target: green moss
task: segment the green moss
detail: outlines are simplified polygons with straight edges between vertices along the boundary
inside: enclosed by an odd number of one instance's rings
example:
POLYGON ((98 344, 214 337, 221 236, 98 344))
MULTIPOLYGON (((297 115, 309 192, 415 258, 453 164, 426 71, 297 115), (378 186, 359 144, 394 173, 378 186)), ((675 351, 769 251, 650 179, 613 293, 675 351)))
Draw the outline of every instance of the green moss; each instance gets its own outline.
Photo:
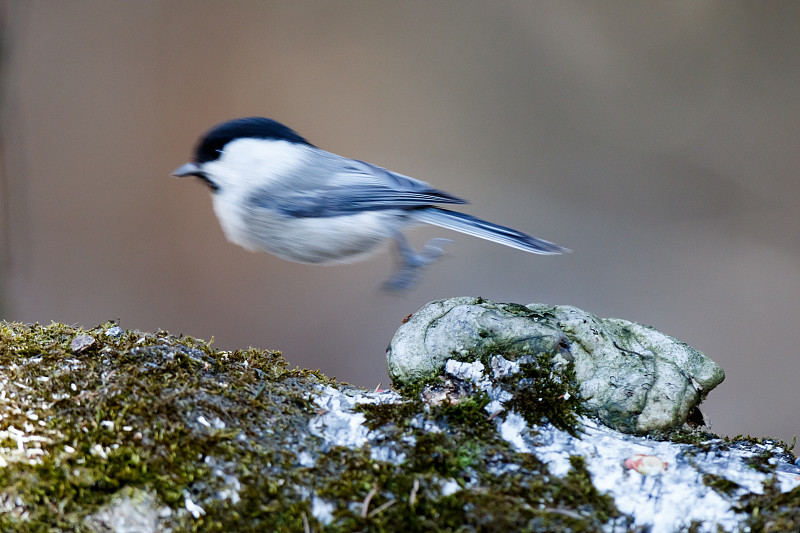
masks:
POLYGON ((573 367, 573 366, 555 362, 550 356, 541 355, 531 360, 521 364, 519 373, 507 376, 500 380, 504 389, 512 392, 513 398, 505 404, 506 410, 512 409, 523 416, 529 425, 536 426, 548 422, 576 437, 580 429, 579 417, 586 412, 573 367))
MULTIPOLYGON (((484 391, 476 391, 472 395, 455 398, 453 402, 445 401, 435 406, 427 405, 428 415, 431 419, 439 420, 448 425, 451 430, 467 431, 471 434, 484 436, 494 431, 494 425, 490 422, 489 417, 484 408, 490 400, 484 391)), ((367 414, 366 425, 371 429, 383 428, 390 424, 402 427, 408 427, 416 414, 422 413, 426 405, 419 396, 399 403, 387 404, 360 404, 353 410, 367 414)))
POLYGON ((792 443, 788 444, 782 440, 769 437, 764 438, 762 437, 744 436, 740 434, 733 437, 724 437, 724 442, 746 444, 751 446, 756 445, 770 449, 779 449, 786 454, 788 459, 790 462, 798 458, 793 453, 796 442, 796 436, 793 438, 792 443))
POLYGON ((751 468, 762 473, 771 473, 774 469, 774 468, 769 461, 772 456, 769 452, 762 452, 754 456, 744 459, 744 462, 751 468))
MULTIPOLYGON (((353 464, 324 477, 339 480, 325 491, 326 497, 361 502, 377 486, 371 505, 391 505, 364 521, 351 515, 331 531, 397 531, 396 524, 403 523, 403 531, 600 531, 605 523, 621 516, 610 497, 600 494, 594 486, 581 457, 571 458, 572 470, 564 479, 549 475, 547 467, 533 455, 517 453, 504 441, 498 438, 495 427, 484 409, 489 400, 485 393, 464 383, 454 384, 445 379, 430 384, 415 397, 400 404, 362 405, 357 408, 367 416, 367 424, 373 428, 380 427, 395 443, 412 438, 414 443, 407 448, 408 461, 400 467, 371 463, 365 456, 353 464), (436 405, 420 401, 419 396, 441 388, 446 388, 452 402, 444 401, 436 405), (455 481, 460 489, 454 495, 444 496, 440 493, 441 483, 447 480, 455 481), (420 419, 435 422, 441 431, 422 431, 420 419), (352 470, 359 473, 356 478, 347 477, 352 470)), ((505 383, 524 396, 549 386, 555 391, 542 390, 548 400, 564 402, 560 394, 575 393, 574 377, 545 361, 544 368, 534 363, 524 365, 521 375, 505 383)), ((564 415, 546 412, 569 427, 569 422, 578 423, 564 415)), ((545 420, 542 407, 534 411, 540 424, 545 420)), ((334 465, 341 465, 344 459, 329 456, 334 465)), ((534 398, 538 406, 549 404, 538 397, 534 398)), ((568 407, 580 405, 578 397, 568 407)))
POLYGON ((705 485, 724 495, 729 497, 742 488, 740 485, 723 477, 711 474, 704 474, 702 479, 705 485))
POLYGON ((483 447, 475 441, 459 436, 455 437, 440 433, 423 433, 418 435, 414 448, 411 468, 416 472, 438 474, 445 477, 462 477, 466 470, 478 466, 478 462, 482 460, 483 447), (458 448, 452 448, 454 443, 458 443, 458 448))
POLYGON ((424 390, 434 388, 440 386, 444 383, 444 379, 440 373, 435 373, 425 378, 406 383, 393 383, 393 388, 404 398, 417 401, 424 390))
MULTIPOLYGON (((109 501, 110 496, 126 485, 155 491, 160 501, 179 510, 184 506, 184 490, 202 496, 217 484, 211 468, 202 459, 208 457, 242 460, 230 474, 242 476, 248 464, 260 464, 273 454, 247 440, 248 435, 268 427, 264 413, 288 423, 304 423, 311 406, 304 395, 309 382, 326 382, 328 378, 312 372, 289 370, 279 353, 251 349, 229 352, 213 350, 209 343, 186 337, 177 338, 164 332, 153 334, 120 330, 116 336, 104 333, 116 325, 108 322, 88 331, 55 323, 48 326, 1 323, 0 328, 0 366, 5 390, 13 400, 0 405, 3 417, 0 429, 9 432, 20 429, 30 440, 24 451, 33 457, 15 453, 17 443, 6 439, 0 452, 10 466, 0 469, 0 499, 22 501, 16 512, 2 514, 2 530, 84 530, 86 515, 109 501), (92 335, 96 341, 81 353, 71 353, 70 342, 80 334, 92 335), (243 427, 248 419, 258 423, 253 427, 243 427)), ((194 522, 184 515, 179 522, 192 527, 214 521, 210 514, 194 522)))
MULTIPOLYGON (((47 326, 0 323, 0 377, 5 395, 0 402, 0 457, 9 464, 0 470, 0 531, 90 531, 93 516, 131 488, 153 495, 157 505, 171 508, 171 515, 161 518, 162 527, 176 531, 303 531, 306 526, 317 531, 397 531, 399 523, 404 531, 597 531, 619 513, 593 488, 586 468, 575 460, 572 472, 563 479, 553 476, 533 455, 517 453, 498 437, 485 409, 489 397, 480 390, 460 389, 451 401, 430 406, 419 398, 424 390, 448 385, 440 378, 424 383, 399 404, 359 406, 371 428, 377 428, 407 456, 402 464, 372 460, 370 446, 359 448, 330 447, 308 433, 308 421, 318 413, 310 394, 319 387, 335 383, 319 373, 289 368, 278 352, 255 350, 221 351, 198 339, 126 330, 107 336, 115 324, 107 323, 88 330, 57 324, 47 326), (315 496, 335 503, 334 521, 325 528, 312 516, 310 499, 315 496), (71 353, 70 343, 78 334, 90 334, 96 341, 80 353, 71 353), (315 458, 313 466, 301 466, 297 454, 300 448, 315 458), (186 509, 186 495, 206 513, 193 517, 186 509), (17 429, 25 436, 24 453, 18 452, 17 429), (414 420, 430 423, 439 430, 423 429, 414 420), (443 486, 457 487, 457 493, 444 495, 443 486)), ((536 394, 550 376, 541 365, 525 371, 514 384, 528 395, 536 394)), ((551 410, 540 412, 530 408, 526 413, 567 423, 568 419, 551 410)), ((560 390, 571 380, 554 367, 552 387, 560 390)), ((565 401, 553 395, 539 405, 565 401)))
POLYGON ((466 531, 602 531, 603 524, 619 515, 610 499, 597 493, 584 466, 576 459, 572 472, 563 479, 549 476, 546 467, 532 455, 516 454, 501 446, 468 440, 461 436, 437 433, 419 434, 411 462, 401 466, 371 461, 366 453, 359 454, 345 448, 334 448, 316 465, 317 478, 331 480, 316 493, 327 500, 350 502, 353 512, 336 514, 337 520, 325 529, 332 532, 359 531, 389 532, 466 531), (488 473, 491 466, 507 462, 518 468, 498 474, 488 473), (441 494, 443 483, 449 480, 458 482, 457 492, 449 495, 441 494), (370 499, 365 513, 363 503, 370 499))
POLYGON ((737 512, 746 513, 745 521, 741 530, 756 533, 787 532, 800 530, 800 486, 789 492, 781 493, 778 481, 773 479, 764 484, 763 494, 756 494, 752 493, 741 499, 737 512))
POLYGON ((584 457, 577 455, 571 455, 569 459, 571 468, 564 480, 564 486, 570 490, 561 490, 558 494, 560 504, 566 507, 574 507, 581 509, 589 503, 594 517, 598 522, 598 526, 613 518, 618 518, 620 514, 615 505, 612 497, 606 494, 601 494, 595 487, 586 466, 584 457))
POLYGON ((698 448, 703 451, 707 451, 712 444, 708 442, 721 437, 707 431, 704 431, 699 428, 693 428, 681 427, 663 431, 653 431, 648 433, 648 437, 657 440, 668 441, 680 444, 689 444, 698 448))
POLYGON ((408 427, 414 415, 422 411, 422 403, 418 398, 395 403, 360 404, 355 407, 355 411, 364 413, 366 416, 366 425, 369 429, 373 430, 386 427, 388 425, 393 424, 403 427, 408 427))
POLYGON ((491 400, 484 391, 479 391, 455 403, 444 403, 434 409, 435 416, 440 416, 451 427, 456 427, 470 435, 488 438, 488 435, 494 432, 495 428, 484 408, 491 400))

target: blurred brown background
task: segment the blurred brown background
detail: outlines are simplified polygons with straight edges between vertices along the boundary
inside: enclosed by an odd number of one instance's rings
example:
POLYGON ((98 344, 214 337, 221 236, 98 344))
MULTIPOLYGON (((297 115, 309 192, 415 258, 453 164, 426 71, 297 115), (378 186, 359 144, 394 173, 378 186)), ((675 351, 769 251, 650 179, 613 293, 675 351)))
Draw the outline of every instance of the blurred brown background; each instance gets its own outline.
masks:
POLYGON ((701 349, 724 367, 728 379, 709 397, 704 409, 716 432, 790 438, 800 431, 798 401, 800 324, 800 3, 679 0, 661 3, 615 2, 222 2, 200 1, 132 2, 100 1, 7 2, 2 4, 2 239, 2 318, 15 321, 64 322, 91 326, 119 316, 123 327, 214 337, 217 347, 280 348, 291 364, 313 367, 365 388, 387 383, 383 352, 401 319, 430 300, 459 295, 478 295, 499 301, 573 304, 595 313, 648 323, 701 349), (205 186, 168 175, 187 160, 199 134, 219 121, 246 115, 267 115, 286 123, 320 147, 412 175, 474 202, 465 211, 540 236, 576 250, 565 257, 540 257, 434 228, 414 231, 415 245, 435 236, 455 238, 447 258, 429 270, 419 288, 405 297, 385 295, 378 289, 393 265, 389 252, 350 266, 308 267, 245 251, 226 242, 213 214, 205 186))

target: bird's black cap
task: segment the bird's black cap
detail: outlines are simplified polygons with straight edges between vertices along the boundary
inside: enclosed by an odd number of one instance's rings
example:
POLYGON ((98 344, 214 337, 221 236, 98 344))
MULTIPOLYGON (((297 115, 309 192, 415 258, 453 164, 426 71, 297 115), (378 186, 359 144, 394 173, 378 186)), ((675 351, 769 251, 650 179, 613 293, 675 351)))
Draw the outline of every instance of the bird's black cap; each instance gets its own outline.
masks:
POLYGON ((200 141, 195 150, 194 162, 198 164, 216 160, 227 143, 235 139, 246 138, 284 140, 295 143, 310 145, 304 138, 288 127, 272 119, 260 117, 247 117, 232 120, 219 124, 208 131, 200 141))

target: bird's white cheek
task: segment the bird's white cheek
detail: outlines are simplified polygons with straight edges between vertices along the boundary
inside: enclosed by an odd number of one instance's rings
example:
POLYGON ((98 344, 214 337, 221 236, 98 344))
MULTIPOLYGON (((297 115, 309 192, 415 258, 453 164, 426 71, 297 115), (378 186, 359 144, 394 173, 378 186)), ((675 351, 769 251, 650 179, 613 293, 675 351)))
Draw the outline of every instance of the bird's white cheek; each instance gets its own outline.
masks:
POLYGON ((236 194, 240 191, 263 187, 292 175, 304 164, 309 152, 307 146, 289 142, 258 139, 240 139, 227 144, 218 161, 206 163, 211 173, 220 179, 220 188, 227 187, 229 193, 236 194))
POLYGON ((214 211, 228 240, 250 250, 262 248, 254 239, 252 232, 245 221, 247 206, 254 191, 262 190, 293 177, 293 173, 303 164, 308 154, 307 147, 284 141, 273 141, 254 139, 240 139, 227 144, 224 151, 217 160, 206 163, 204 169, 219 188, 212 196, 214 211))

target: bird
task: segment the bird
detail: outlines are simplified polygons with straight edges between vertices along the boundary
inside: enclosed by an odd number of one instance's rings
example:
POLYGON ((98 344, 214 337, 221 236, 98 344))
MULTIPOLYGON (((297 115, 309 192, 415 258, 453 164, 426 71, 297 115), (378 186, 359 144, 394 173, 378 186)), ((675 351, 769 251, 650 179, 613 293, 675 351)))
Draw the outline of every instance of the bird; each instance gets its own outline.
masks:
POLYGON ((426 182, 368 163, 334 154, 317 147, 288 127, 273 119, 261 117, 245 117, 226 121, 211 128, 197 142, 191 161, 182 165, 171 174, 176 177, 196 177, 209 188, 215 213, 228 240, 248 250, 262 250, 283 259, 308 264, 344 263, 365 258, 388 240, 393 240, 398 260, 397 271, 383 284, 387 290, 402 292, 412 289, 417 283, 423 270, 441 256, 450 239, 432 238, 420 252, 415 251, 404 235, 403 230, 416 225, 431 224, 536 254, 553 255, 571 251, 554 243, 441 206, 467 204, 465 200, 434 188, 426 182))

